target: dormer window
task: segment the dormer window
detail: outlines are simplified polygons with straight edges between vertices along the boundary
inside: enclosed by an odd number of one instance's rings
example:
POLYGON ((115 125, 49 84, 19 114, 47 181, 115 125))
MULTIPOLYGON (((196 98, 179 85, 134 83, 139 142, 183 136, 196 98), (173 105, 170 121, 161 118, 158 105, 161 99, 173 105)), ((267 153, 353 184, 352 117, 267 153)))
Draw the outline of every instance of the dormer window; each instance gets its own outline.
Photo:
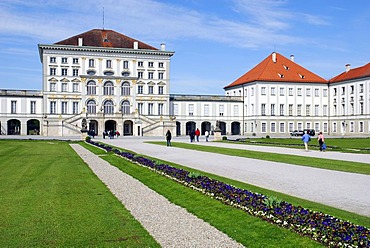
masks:
POLYGON ((285 70, 289 70, 289 67, 284 65, 283 66, 285 70))
POLYGON ((279 73, 278 72, 278 76, 281 78, 284 78, 284 75, 279 73))
POLYGON ((298 74, 302 80, 303 78, 304 80, 305 76, 301 74, 298 74))
POLYGON ((106 76, 110 76, 114 75, 114 72, 112 71, 105 71, 104 74, 106 76))

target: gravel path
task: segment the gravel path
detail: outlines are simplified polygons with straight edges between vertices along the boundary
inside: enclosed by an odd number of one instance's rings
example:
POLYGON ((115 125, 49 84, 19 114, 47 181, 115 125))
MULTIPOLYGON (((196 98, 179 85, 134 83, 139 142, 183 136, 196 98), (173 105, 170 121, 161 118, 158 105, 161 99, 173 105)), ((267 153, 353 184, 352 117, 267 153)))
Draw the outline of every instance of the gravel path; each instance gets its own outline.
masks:
POLYGON ((126 174, 81 146, 77 144, 71 144, 71 146, 110 190, 155 239, 162 247, 200 247, 204 248, 209 247, 229 248, 236 247, 244 247, 230 238, 228 236, 202 220, 189 213, 184 209, 171 203, 167 199, 153 191, 137 180, 126 174))

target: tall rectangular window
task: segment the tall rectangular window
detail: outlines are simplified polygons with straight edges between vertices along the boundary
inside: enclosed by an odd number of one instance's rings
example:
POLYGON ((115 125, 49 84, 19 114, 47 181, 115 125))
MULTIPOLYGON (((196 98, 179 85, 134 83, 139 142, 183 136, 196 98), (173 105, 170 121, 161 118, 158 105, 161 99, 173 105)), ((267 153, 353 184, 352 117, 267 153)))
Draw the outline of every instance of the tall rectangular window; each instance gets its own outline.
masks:
POLYGON ((327 89, 323 89, 323 97, 327 97, 327 92, 328 90, 327 89))
POLYGON ((327 114, 328 110, 328 106, 327 105, 323 105, 323 116, 327 116, 328 112, 327 114))
POLYGON ((153 115, 154 111, 154 104, 152 103, 148 103, 148 115, 153 115))
POLYGON ((288 92, 289 96, 293 96, 293 88, 289 88, 288 90, 289 94, 288 92))
POLYGON ((72 110, 73 114, 78 114, 79 112, 79 102, 73 102, 72 105, 72 110))
POLYGON ((266 133, 267 129, 267 124, 264 122, 262 122, 261 125, 261 131, 262 133, 266 133))
POLYGON ((56 57, 50 57, 50 63, 56 63, 56 57))
POLYGON ((223 116, 224 114, 224 105, 219 105, 219 116, 223 116))
POLYGON ((315 88, 315 97, 319 97, 319 89, 317 88, 315 88))
POLYGON ((271 104, 271 116, 275 116, 275 104, 271 104))
POLYGON ((311 115, 310 110, 311 107, 308 103, 306 106, 306 116, 310 116, 311 115))
POLYGON ((297 90, 297 94, 298 96, 302 96, 302 88, 298 88, 297 90))
POLYGON ((285 131, 285 123, 283 122, 281 123, 279 123, 279 131, 280 133, 284 133, 285 131))
POLYGON ((272 133, 276 132, 276 123, 272 122, 271 124, 270 122, 270 130, 272 133))
POLYGON ((56 83, 50 83, 50 90, 51 92, 55 92, 56 90, 56 83))
POLYGON ((314 109, 315 113, 315 116, 318 116, 319 114, 319 105, 315 105, 315 111, 314 109))
POLYGON ((56 101, 50 101, 50 114, 56 114, 56 101))
POLYGON ((324 122, 326 123, 323 123, 323 132, 327 133, 328 131, 328 123, 324 122))
POLYGON ((292 116, 293 114, 293 104, 289 104, 288 107, 288 112, 289 116, 292 116))
POLYGON ((94 59, 89 59, 89 67, 95 67, 95 63, 94 59))
POLYGON ((334 122, 333 125, 333 132, 336 133, 337 131, 337 123, 334 122))
POLYGON ((276 93, 276 88, 275 87, 271 87, 270 91, 271 89, 271 94, 273 97, 276 93))
POLYGON ((297 116, 301 116, 302 114, 302 106, 303 105, 299 104, 297 106, 297 116))
POLYGON ((63 56, 61 62, 64 64, 68 63, 68 58, 64 57, 63 56))
POLYGON ((112 61, 110 60, 106 60, 106 67, 108 68, 112 68, 112 61))
POLYGON ((280 104, 280 116, 284 116, 285 114, 284 104, 280 104))
POLYGON ((73 92, 79 92, 79 84, 77 83, 73 83, 73 92))
POLYGON ((164 73, 163 72, 159 72, 158 75, 158 79, 164 79, 164 73))
POLYGON ((63 101, 61 104, 61 113, 63 114, 67 114, 67 102, 63 101))
POLYGON ((193 116, 194 114, 194 104, 189 104, 188 108, 189 116, 193 116))
POLYGON ((62 68, 61 73, 62 76, 67 76, 68 72, 68 69, 66 68, 62 68))
POLYGON ((311 88, 307 88, 306 91, 306 96, 309 96, 307 97, 311 96, 311 88))
POLYGON ((144 107, 143 103, 138 103, 138 112, 139 114, 143 114, 143 105, 144 107))
POLYGON ((154 77, 154 73, 153 72, 149 72, 148 74, 148 78, 151 79, 155 78, 154 77))
POLYGON ((62 83, 62 92, 67 92, 68 90, 68 84, 66 83, 62 83))
POLYGON ((320 131, 320 123, 315 123, 315 130, 316 132, 320 131))
POLYGON ((264 116, 266 115, 266 104, 261 104, 261 115, 264 116))
POLYGON ((12 114, 16 114, 17 112, 17 101, 11 101, 11 112, 12 114))
POLYGON ((262 87, 261 90, 261 95, 266 95, 266 87, 262 87))
POLYGON ((123 69, 128 69, 129 67, 129 62, 127 61, 123 61, 123 69))
POLYGON ((294 128, 294 123, 291 122, 287 125, 289 125, 289 132, 293 132, 294 128))
POLYGON ((30 114, 36 114, 36 101, 31 101, 30 104, 30 114))
POLYGON ((360 121, 362 122, 359 122, 359 132, 364 132, 364 122, 360 121))
POLYGON ((163 95, 164 93, 164 86, 159 86, 158 89, 158 93, 159 95, 163 95))
POLYGON ((205 116, 209 116, 209 104, 205 104, 204 107, 204 114, 205 116))
POLYGON ((163 62, 159 62, 158 65, 159 68, 164 68, 164 63, 163 62))
POLYGON ((143 86, 142 85, 138 85, 138 94, 143 94, 143 86))
POLYGON ((163 115, 163 111, 164 105, 163 103, 159 103, 158 106, 158 115, 163 115))
POLYGON ((234 105, 234 116, 239 116, 239 106, 238 105, 234 105))
POLYGON ((79 63, 79 59, 77 58, 73 58, 73 64, 78 64, 79 63))
POLYGON ((149 86, 148 88, 148 92, 149 94, 153 94, 154 92, 154 86, 149 86))
POLYGON ((53 75, 51 76, 56 75, 56 68, 50 68, 50 75, 53 75))
POLYGON ((73 76, 76 76, 74 77, 79 76, 79 69, 73 69, 73 76))
POLYGON ((280 96, 284 96, 285 94, 285 88, 279 88, 280 94, 280 96))
POLYGON ((143 78, 143 72, 139 71, 141 72, 138 72, 138 78, 141 79, 143 78))

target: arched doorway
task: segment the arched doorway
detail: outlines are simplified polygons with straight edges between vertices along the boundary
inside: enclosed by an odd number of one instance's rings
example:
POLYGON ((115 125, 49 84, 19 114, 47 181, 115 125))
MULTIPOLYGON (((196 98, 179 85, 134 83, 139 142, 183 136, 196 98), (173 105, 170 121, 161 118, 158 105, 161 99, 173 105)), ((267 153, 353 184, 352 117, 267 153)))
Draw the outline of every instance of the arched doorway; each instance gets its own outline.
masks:
POLYGON ((176 135, 179 136, 181 135, 181 123, 177 121, 176 122, 176 135))
POLYGON ((94 131, 95 135, 98 135, 99 131, 98 133, 98 122, 95 120, 91 120, 90 119, 89 124, 88 130, 90 131, 94 131))
POLYGON ((116 129, 116 125, 117 127, 116 121, 112 120, 107 120, 105 123, 105 131, 109 131, 108 132, 113 130, 114 132, 116 129))
POLYGON ((238 122, 232 122, 231 125, 231 134, 234 135, 239 135, 240 133, 240 123, 238 122))
POLYGON ((221 130, 221 135, 226 135, 226 123, 221 121, 219 123, 219 127, 221 130))
POLYGON ((40 124, 39 120, 33 119, 27 121, 27 135, 39 135, 40 133, 40 124))
POLYGON ((196 127, 196 123, 192 121, 190 121, 186 123, 186 134, 187 136, 190 132, 191 131, 195 131, 196 127))
POLYGON ((127 121, 124 121, 123 128, 123 135, 126 136, 132 136, 133 134, 133 122, 129 120, 125 120, 127 121))
POLYGON ((201 135, 204 135, 205 133, 205 131, 209 131, 210 133, 211 129, 211 123, 209 122, 202 122, 201 127, 201 135))
POLYGON ((19 120, 15 119, 10 119, 12 120, 8 120, 7 125, 7 130, 8 128, 7 133, 9 135, 19 135, 21 132, 21 122, 19 120))

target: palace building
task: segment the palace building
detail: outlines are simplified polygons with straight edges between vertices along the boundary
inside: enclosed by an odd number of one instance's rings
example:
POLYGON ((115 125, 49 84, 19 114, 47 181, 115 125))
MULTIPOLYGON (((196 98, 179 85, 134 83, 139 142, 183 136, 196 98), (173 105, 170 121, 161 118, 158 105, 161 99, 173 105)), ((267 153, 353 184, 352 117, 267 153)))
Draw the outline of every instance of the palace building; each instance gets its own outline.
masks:
POLYGON ((0 128, 2 135, 11 135, 76 136, 81 135, 81 131, 93 131, 97 135, 101 135, 103 131, 115 130, 126 136, 163 136, 168 129, 177 135, 184 135, 198 127, 203 135, 206 130, 212 132, 217 124, 223 135, 288 136, 294 130, 313 129, 332 135, 370 135, 370 63, 361 67, 351 69, 349 64, 343 73, 327 81, 294 62, 294 56, 287 58, 278 53, 274 52, 249 71, 225 87, 225 95, 179 95, 170 93, 170 61, 175 52, 166 50, 165 44, 161 44, 158 48, 111 30, 94 29, 49 45, 45 44, 38 45, 42 69, 42 87, 40 91, 0 89, 0 128))

